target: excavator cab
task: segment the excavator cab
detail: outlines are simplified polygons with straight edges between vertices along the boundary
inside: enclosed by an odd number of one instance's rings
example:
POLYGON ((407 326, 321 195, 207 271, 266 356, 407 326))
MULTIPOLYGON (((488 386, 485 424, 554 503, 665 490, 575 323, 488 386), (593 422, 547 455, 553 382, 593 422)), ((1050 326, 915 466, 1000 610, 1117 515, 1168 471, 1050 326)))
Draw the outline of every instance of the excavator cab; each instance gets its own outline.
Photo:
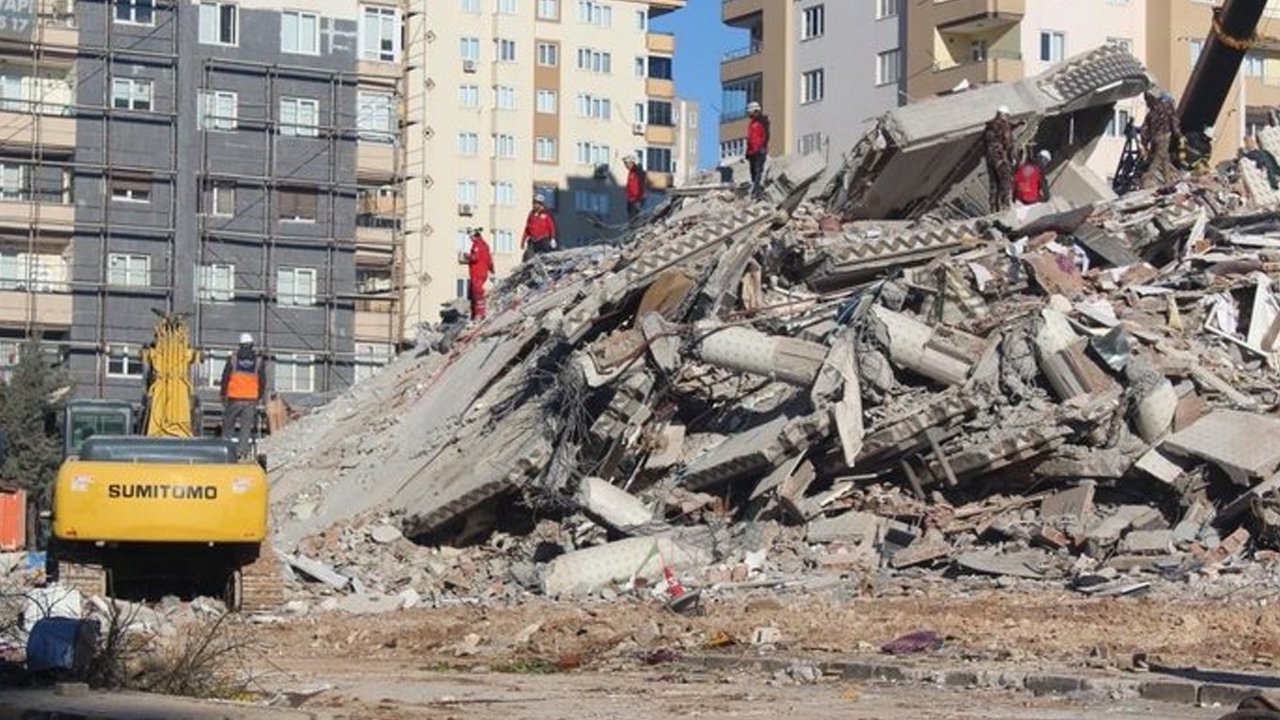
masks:
POLYGON ((64 440, 63 459, 79 455, 84 444, 90 437, 132 435, 136 433, 137 414, 133 405, 129 402, 109 400, 71 400, 64 409, 63 430, 64 440))

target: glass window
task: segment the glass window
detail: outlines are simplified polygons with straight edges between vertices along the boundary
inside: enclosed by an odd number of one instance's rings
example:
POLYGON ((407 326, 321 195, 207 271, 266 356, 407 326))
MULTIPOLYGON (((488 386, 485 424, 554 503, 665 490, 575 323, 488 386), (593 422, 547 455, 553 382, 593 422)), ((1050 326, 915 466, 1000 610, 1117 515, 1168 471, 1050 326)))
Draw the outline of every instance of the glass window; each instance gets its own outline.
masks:
POLYGON ((559 16, 559 0, 537 0, 537 18, 541 20, 558 20, 559 16))
POLYGON ((517 0, 495 0, 495 12, 498 14, 517 14, 517 0))
POLYGON ((478 38, 472 37, 465 37, 460 39, 460 54, 462 59, 477 62, 480 60, 480 42, 478 38))
POLYGON ((899 49, 895 49, 877 54, 876 79, 877 85, 893 84, 899 82, 901 58, 899 49))
POLYGON ((26 200, 28 195, 27 176, 27 166, 11 162, 0 163, 0 199, 7 200, 26 200))
POLYGON ((514 135, 508 134, 495 134, 492 136, 493 142, 493 156, 499 158, 514 158, 516 155, 516 141, 514 135))
POLYGON ((387 93, 359 91, 357 103, 357 123, 359 139, 380 142, 394 142, 396 138, 398 121, 396 117, 396 107, 393 96, 387 93))
POLYGON ((517 58, 516 44, 514 40, 502 39, 495 39, 495 43, 498 62, 511 63, 516 62, 517 58))
POLYGON ((277 192, 277 213, 279 220, 286 222, 315 222, 318 212, 318 197, 315 191, 307 190, 296 190, 282 189, 277 192))
POLYGON ((198 108, 197 125, 202 129, 220 131, 231 131, 237 128, 237 96, 234 92, 210 90, 201 90, 198 108))
POLYGON ((314 99, 283 97, 280 102, 279 129, 281 135, 304 137, 318 137, 319 116, 318 101, 314 99))
POLYGON ((479 14, 480 10, 480 0, 459 0, 459 8, 460 12, 471 14, 479 14))
POLYGON ((496 230, 494 233, 494 248, 497 253, 512 253, 516 252, 516 244, 514 232, 510 230, 496 230))
POLYGON ((477 108, 479 105, 479 90, 477 85, 461 85, 459 88, 459 105, 465 108, 477 108))
POLYGON ((558 44, 542 42, 537 44, 537 61, 540 66, 546 66, 550 67, 558 65, 558 44))
POLYGON ((494 204, 498 206, 507 207, 512 207, 516 204, 515 193, 515 183, 508 181, 498 181, 493 184, 494 196, 494 204))
POLYGON ((556 138, 544 137, 539 137, 535 139, 535 160, 539 162, 556 162, 558 154, 558 144, 556 138))
POLYGON ((495 99, 495 108, 502 110, 516 110, 516 89, 511 86, 507 86, 500 85, 494 87, 495 99))
POLYGON ((276 356, 274 363, 274 387, 277 392, 310 393, 315 391, 315 369, 314 356, 306 354, 284 354, 276 356))
POLYGON ((320 51, 319 43, 320 33, 320 27, 319 16, 313 13, 290 11, 282 11, 281 16, 281 52, 301 54, 318 55, 320 51))
POLYGON ((111 377, 117 377, 138 378, 143 376, 144 370, 139 347, 123 345, 108 345, 106 361, 107 365, 106 374, 111 377))
POLYGON ((672 152, 670 148, 656 148, 652 147, 646 149, 645 153, 644 164, 645 169, 651 171, 656 172, 669 173, 673 172, 673 165, 672 152))
POLYGON ((142 254, 130 254, 112 253, 108 256, 107 285, 130 287, 148 287, 150 282, 150 256, 142 254))
POLYGON ((226 302, 234 299, 235 279, 234 265, 229 264, 208 264, 199 266, 198 300, 209 302, 226 302))
POLYGON ((278 267, 277 272, 276 298, 279 305, 301 306, 314 305, 316 301, 316 281, 317 273, 314 268, 284 267, 278 267))
MULTIPOLYGON (((801 96, 801 104, 820 102, 825 96, 825 75, 824 70, 818 69, 802 73, 801 96)), ((878 78, 878 85, 889 81, 878 78)))
POLYGON ((112 202, 149 203, 151 199, 152 189, 150 181, 143 178, 121 177, 110 178, 110 194, 112 202))
POLYGON ((825 5, 817 5, 804 9, 802 17, 802 39, 805 40, 821 37, 825 31, 825 5))
POLYGON ((224 181, 214 181, 208 188, 205 194, 204 211, 208 214, 218 216, 230 216, 235 214, 235 187, 232 183, 224 181))
POLYGON ((1047 62, 1062 62, 1065 57, 1065 33, 1054 31, 1042 31, 1040 34, 1040 60, 1047 62))
POLYGON ((152 81, 127 78, 112 78, 112 106, 116 109, 123 109, 147 111, 152 110, 152 81))
POLYGON ((203 0, 200 4, 199 25, 199 38, 201 43, 210 44, 236 45, 238 41, 238 7, 235 3, 203 0))
POLYGON ((460 155, 467 156, 476 156, 479 152, 479 137, 477 133, 470 132, 458 133, 458 151, 460 155))
POLYGON ((558 110, 558 96, 556 91, 539 89, 536 93, 536 112, 546 114, 555 114, 558 110))
POLYGON ((899 13, 899 4, 900 0, 877 0, 876 13, 876 19, 883 19, 891 17, 896 17, 899 13))
POLYGON ((670 101, 655 100, 648 101, 647 115, 647 123, 654 125, 670 127, 675 126, 674 117, 673 105, 670 101))
POLYGON ((154 0, 115 0, 115 11, 114 18, 116 22, 143 25, 152 25, 154 20, 154 0))
POLYGON ((355 365, 354 376, 357 383, 368 379, 374 375, 383 367, 390 363, 393 353, 392 346, 386 344, 364 343, 354 343, 354 361, 355 365))
POLYGON ((361 18, 361 59, 388 62, 395 62, 399 60, 401 30, 399 12, 396 8, 381 6, 363 6, 361 18))
POLYGON ((470 181, 464 180, 457 183, 456 194, 457 192, 457 200, 460 205, 465 205, 473 207, 478 204, 478 184, 474 181, 470 181))
POLYGON ((578 21, 582 23, 602 27, 610 27, 612 22, 612 7, 603 2, 595 0, 578 0, 578 21))

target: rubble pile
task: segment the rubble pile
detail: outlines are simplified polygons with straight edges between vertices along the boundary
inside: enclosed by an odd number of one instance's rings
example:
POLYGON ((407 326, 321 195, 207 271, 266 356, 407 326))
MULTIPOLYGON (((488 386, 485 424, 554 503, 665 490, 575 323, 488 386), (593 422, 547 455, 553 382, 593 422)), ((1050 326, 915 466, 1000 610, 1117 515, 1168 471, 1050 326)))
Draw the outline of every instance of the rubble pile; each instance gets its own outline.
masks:
MULTIPOLYGON (((1093 146, 1116 100, 1145 90, 1147 74, 1125 51, 1108 46, 1020 84, 987 87, 893 111, 868 129, 867 138, 832 172, 811 155, 774 163, 766 199, 750 201, 715 183, 685 189, 617 243, 541 256, 525 264, 493 293, 489 321, 447 324, 426 334, 418 350, 270 441, 277 545, 291 569, 350 611, 379 610, 458 598, 516 599, 529 589, 555 596, 603 593, 680 578, 697 586, 767 582, 782 576, 893 573, 931 567, 966 574, 1061 581, 1098 596, 1141 590, 1147 572, 1178 578, 1280 551, 1280 416, 1280 302, 1271 283, 1280 268, 1280 209, 1246 166, 1117 200, 1072 157, 1093 146), (978 136, 991 106, 1010 105, 1025 141, 1054 148, 1053 203, 988 214, 978 136)), ((1262 143, 1280 154, 1280 133, 1269 131, 1262 143)))

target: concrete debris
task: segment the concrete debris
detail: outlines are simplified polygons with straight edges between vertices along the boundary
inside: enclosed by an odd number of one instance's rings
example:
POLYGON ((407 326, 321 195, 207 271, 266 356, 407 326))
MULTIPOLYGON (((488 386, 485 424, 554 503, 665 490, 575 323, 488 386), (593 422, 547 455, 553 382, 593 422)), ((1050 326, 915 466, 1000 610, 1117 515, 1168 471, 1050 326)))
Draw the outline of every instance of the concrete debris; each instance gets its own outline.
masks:
POLYGON ((761 200, 719 182, 690 186, 607 243, 541 255, 502 279, 490 294, 488 320, 424 326, 417 347, 317 411, 301 416, 268 440, 275 535, 301 608, 369 612, 466 600, 517 601, 523 595, 650 594, 665 601, 670 582, 691 589, 784 582, 791 576, 940 572, 1066 584, 1094 594, 1137 592, 1143 583, 1103 572, 1199 573, 1279 544, 1280 400, 1279 200, 1253 167, 1187 176, 1167 188, 1116 198, 1082 165, 1116 103, 1149 87, 1146 70, 1119 46, 1109 45, 1018 83, 988 85, 891 110, 831 169, 814 156, 777 161, 761 200), (991 215, 980 149, 982 127, 998 105, 1008 105, 1023 143, 1053 153, 1052 203, 991 215))

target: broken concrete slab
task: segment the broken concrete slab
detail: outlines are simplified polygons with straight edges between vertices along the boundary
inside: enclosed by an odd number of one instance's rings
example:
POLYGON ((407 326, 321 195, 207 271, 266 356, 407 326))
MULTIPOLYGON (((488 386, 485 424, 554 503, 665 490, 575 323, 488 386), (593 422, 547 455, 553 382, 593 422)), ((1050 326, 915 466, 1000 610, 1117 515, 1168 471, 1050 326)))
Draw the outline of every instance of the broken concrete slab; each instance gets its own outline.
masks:
POLYGON ((1031 579, 1039 579, 1043 577, 1042 569, 1048 557, 1041 551, 1027 551, 1016 553, 1003 553, 996 551, 976 551, 959 555, 954 558, 955 565, 964 570, 981 574, 1017 577, 1031 579))
POLYGON ((788 337, 773 336, 749 328, 708 323, 697 325, 696 352, 703 361, 724 368, 771 378, 807 387, 813 384, 828 352, 826 346, 788 337))
POLYGON ((1043 521, 1072 532, 1083 530, 1092 523, 1094 512, 1094 498, 1096 490, 1096 481, 1084 481, 1076 487, 1047 496, 1041 503, 1040 514, 1043 521))
MULTIPOLYGON (((972 368, 962 351, 955 349, 946 343, 936 342, 934 329, 906 315, 877 306, 873 309, 877 318, 886 326, 889 337, 889 351, 891 360, 902 367, 947 385, 962 385, 972 368)), ((973 344, 981 344, 974 337, 973 344)))
POLYGON ((666 535, 651 537, 631 538, 564 554, 551 561, 542 580, 542 591, 552 597, 588 595, 611 583, 625 584, 637 578, 653 583, 662 579, 664 565, 682 571, 709 564, 713 558, 709 548, 708 533, 673 533, 666 535))
POLYGON ((325 584, 337 590, 343 590, 351 584, 351 579, 337 572, 324 563, 303 556, 277 552, 281 560, 293 568, 307 576, 325 584))
POLYGON ((1280 418, 1233 410, 1216 410, 1185 429, 1167 438, 1162 445, 1162 449, 1187 457, 1197 457, 1212 463, 1227 473, 1236 483, 1247 486, 1261 478, 1268 477, 1280 469, 1280 418))
POLYGON ((590 517, 613 529, 629 534, 654 522, 653 514, 640 499, 600 478, 594 477, 586 477, 580 483, 576 498, 583 511, 590 517))
POLYGON ((820 544, 840 542, 852 545, 868 543, 874 544, 880 536, 883 519, 874 514, 858 511, 852 511, 838 515, 816 519, 809 522, 806 529, 807 542, 820 544))
POLYGON ((1170 530, 1135 530, 1126 534, 1120 544, 1120 552, 1136 555, 1166 555, 1174 551, 1174 532, 1170 530))

